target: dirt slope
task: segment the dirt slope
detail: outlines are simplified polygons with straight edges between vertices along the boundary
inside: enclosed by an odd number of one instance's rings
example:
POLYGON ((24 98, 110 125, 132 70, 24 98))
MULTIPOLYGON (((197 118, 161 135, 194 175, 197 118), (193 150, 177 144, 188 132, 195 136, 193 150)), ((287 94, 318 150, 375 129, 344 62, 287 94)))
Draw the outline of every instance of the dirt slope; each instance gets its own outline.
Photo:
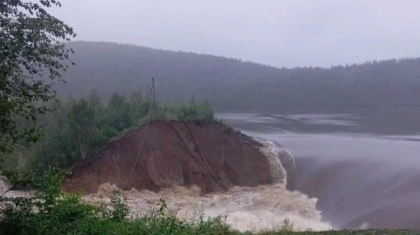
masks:
POLYGON ((106 183, 114 184, 121 189, 126 190, 134 188, 138 190, 145 189, 157 191, 162 188, 176 185, 183 186, 190 186, 195 185, 201 188, 202 193, 225 190, 233 186, 253 186, 272 183, 268 159, 259 151, 259 143, 227 126, 219 123, 211 122, 157 121, 149 124, 147 128, 143 126, 110 143, 87 160, 74 167, 71 175, 63 186, 65 190, 72 192, 82 190, 86 193, 96 193, 101 184, 106 183))

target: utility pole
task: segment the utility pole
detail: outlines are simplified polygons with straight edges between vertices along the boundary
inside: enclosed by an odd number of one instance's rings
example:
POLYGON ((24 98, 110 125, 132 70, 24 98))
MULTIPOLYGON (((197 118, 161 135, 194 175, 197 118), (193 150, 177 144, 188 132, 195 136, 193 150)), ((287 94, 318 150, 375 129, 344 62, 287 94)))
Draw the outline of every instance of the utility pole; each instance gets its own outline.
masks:
POLYGON ((155 81, 153 76, 152 78, 152 96, 154 104, 156 101, 155 85, 155 81))
POLYGON ((147 92, 147 96, 150 101, 154 103, 156 102, 156 98, 155 83, 154 77, 152 77, 152 86, 148 85, 147 92))

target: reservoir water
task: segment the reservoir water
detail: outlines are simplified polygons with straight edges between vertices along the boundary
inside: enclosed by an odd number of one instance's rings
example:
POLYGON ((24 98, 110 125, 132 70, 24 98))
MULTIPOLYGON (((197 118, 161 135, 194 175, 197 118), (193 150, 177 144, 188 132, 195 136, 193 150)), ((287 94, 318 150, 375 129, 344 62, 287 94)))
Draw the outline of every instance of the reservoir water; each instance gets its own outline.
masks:
POLYGON ((420 110, 416 109, 368 109, 363 110, 284 110, 267 112, 237 113, 220 113, 216 116, 226 123, 254 137, 265 140, 270 140, 292 152, 296 161, 296 169, 288 178, 287 188, 292 191, 299 191, 311 197, 318 199, 316 207, 322 212, 322 220, 332 225, 335 229, 382 228, 395 228, 420 229, 420 110))

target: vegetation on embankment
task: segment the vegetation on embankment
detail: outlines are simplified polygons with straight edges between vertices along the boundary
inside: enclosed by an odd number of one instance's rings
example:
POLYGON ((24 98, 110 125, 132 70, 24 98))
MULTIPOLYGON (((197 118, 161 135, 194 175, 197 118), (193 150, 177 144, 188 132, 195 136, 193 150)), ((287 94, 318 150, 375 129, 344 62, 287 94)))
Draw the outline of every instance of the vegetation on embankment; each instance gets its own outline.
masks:
POLYGON ((206 218, 201 213, 190 220, 180 220, 167 209, 165 201, 161 201, 160 205, 147 216, 139 218, 128 218, 129 209, 121 192, 116 191, 109 204, 104 204, 98 207, 82 203, 80 194, 69 194, 62 191, 60 186, 64 179, 58 169, 50 168, 45 175, 34 171, 29 183, 34 190, 31 197, 0 197, 0 234, 45 235, 67 234, 72 235, 80 234, 101 235, 118 235, 168 234, 177 235, 191 234, 204 235, 208 234, 221 235, 244 235, 304 234, 336 235, 347 234, 361 235, 368 234, 416 234, 416 232, 404 231, 386 231, 378 230, 356 231, 296 232, 292 232, 293 224, 287 221, 280 226, 278 230, 262 232, 241 232, 234 230, 225 222, 223 217, 206 218))
MULTIPOLYGON (((145 98, 139 91, 128 96, 121 95, 114 93, 106 104, 103 104, 98 94, 94 90, 87 99, 71 99, 67 101, 56 99, 49 102, 48 107, 52 111, 37 118, 44 130, 38 134, 43 136, 35 143, 29 143, 22 139, 18 144, 21 148, 15 148, 15 152, 1 154, 4 161, 1 165, 7 169, 14 169, 31 170, 40 167, 46 170, 50 165, 65 169, 88 157, 112 138, 122 135, 128 131, 141 125, 148 121, 159 120, 214 120, 214 114, 209 102, 205 101, 198 103, 192 98, 187 104, 173 105, 162 105, 145 98)), ((31 121, 19 119, 21 126, 31 126, 31 121)))

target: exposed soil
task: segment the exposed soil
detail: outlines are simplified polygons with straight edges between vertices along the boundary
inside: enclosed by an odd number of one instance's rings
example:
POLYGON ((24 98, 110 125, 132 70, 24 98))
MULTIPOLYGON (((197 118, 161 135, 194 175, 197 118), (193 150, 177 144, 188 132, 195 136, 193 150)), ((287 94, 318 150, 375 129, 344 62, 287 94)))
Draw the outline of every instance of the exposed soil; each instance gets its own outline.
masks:
POLYGON ((107 183, 115 185, 119 188, 125 190, 135 189, 140 190, 146 189, 154 191, 158 191, 163 188, 174 186, 184 186, 189 187, 195 185, 201 188, 201 192, 204 193, 227 190, 233 186, 254 186, 273 183, 268 160, 260 150, 261 144, 222 123, 198 121, 191 122, 179 121, 157 121, 151 123, 147 126, 143 126, 110 143, 95 154, 72 169, 72 173, 63 187, 66 191, 73 192, 81 190, 88 194, 97 192, 101 184, 107 183))

